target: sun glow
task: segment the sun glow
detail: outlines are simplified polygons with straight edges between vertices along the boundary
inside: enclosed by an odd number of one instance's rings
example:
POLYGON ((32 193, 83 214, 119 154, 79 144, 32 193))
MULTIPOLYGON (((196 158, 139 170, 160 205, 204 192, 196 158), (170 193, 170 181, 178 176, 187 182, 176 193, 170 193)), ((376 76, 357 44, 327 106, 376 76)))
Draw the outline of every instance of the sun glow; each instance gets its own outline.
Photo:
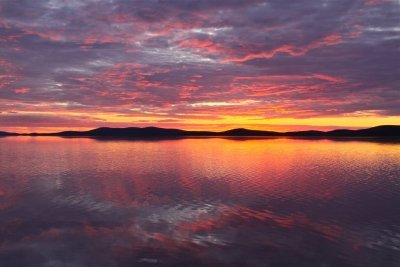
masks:
MULTIPOLYGON (((89 112, 85 113, 77 112, 19 112, 20 115, 42 117, 48 121, 31 121, 25 126, 14 126, 3 123, 1 130, 5 131, 25 133, 36 132, 55 132, 67 130, 86 130, 104 126, 115 127, 140 127, 155 126, 167 128, 179 128, 187 130, 206 130, 221 131, 234 128, 244 128, 262 130, 288 131, 293 130, 308 130, 312 129, 321 130, 327 130, 343 128, 366 128, 381 125, 400 125, 400 116, 389 116, 385 117, 371 116, 333 117, 307 118, 266 118, 255 116, 225 116, 227 115, 216 116, 212 114, 176 114, 173 116, 152 114, 134 115, 119 113, 89 112)), ((226 106, 217 102, 209 102, 204 104, 208 106, 226 106)))

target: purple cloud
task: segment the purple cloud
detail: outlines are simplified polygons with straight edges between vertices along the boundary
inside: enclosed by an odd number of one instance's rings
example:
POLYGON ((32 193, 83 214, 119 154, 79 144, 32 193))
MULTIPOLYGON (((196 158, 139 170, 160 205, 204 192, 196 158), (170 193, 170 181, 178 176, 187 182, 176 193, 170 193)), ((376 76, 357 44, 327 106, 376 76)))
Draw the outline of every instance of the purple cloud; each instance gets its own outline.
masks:
MULTIPOLYGON (((159 121, 188 117, 194 114, 216 119, 222 115, 253 116, 269 118, 290 117, 339 116, 364 113, 386 116, 400 116, 400 48, 399 7, 397 1, 324 1, 320 2, 298 1, 224 1, 146 1, 124 0, 107 1, 5 0, 0 3, 0 103, 9 103, 1 110, 32 112, 38 111, 38 106, 45 111, 84 113, 88 110, 108 113, 120 116, 144 117, 153 114, 159 116, 159 121), (203 103, 218 103, 209 105, 203 103)), ((22 126, 23 122, 16 121, 14 126, 22 126)))

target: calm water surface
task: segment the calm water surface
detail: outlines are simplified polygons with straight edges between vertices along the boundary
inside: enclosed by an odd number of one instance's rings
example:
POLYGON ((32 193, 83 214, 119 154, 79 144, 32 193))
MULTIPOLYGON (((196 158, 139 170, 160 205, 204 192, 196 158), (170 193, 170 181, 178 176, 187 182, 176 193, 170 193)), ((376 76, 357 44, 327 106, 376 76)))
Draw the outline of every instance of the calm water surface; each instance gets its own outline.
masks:
POLYGON ((363 141, 345 141, 278 139, 192 139, 152 141, 97 140, 84 138, 68 139, 53 137, 0 137, 0 266, 281 266, 400 266, 400 144, 363 141))

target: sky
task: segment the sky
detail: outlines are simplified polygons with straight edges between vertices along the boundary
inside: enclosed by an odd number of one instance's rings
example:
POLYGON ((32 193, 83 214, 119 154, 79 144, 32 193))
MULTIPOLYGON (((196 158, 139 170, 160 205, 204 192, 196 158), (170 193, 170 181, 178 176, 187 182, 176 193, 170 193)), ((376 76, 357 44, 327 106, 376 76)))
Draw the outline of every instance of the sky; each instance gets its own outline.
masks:
POLYGON ((315 1, 297 0, 103 0, 0 0, 0 130, 19 132, 49 132, 70 129, 82 130, 103 126, 118 127, 139 126, 153 126, 194 130, 223 130, 240 127, 270 130, 293 130, 347 128, 362 128, 385 124, 400 124, 400 0, 325 0, 315 1))

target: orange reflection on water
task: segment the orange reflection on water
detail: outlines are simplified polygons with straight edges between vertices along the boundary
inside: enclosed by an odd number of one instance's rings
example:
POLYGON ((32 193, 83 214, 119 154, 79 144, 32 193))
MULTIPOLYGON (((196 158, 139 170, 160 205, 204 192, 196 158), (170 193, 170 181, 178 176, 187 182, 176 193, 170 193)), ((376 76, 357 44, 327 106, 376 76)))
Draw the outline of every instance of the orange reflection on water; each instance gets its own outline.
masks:
POLYGON ((125 259, 131 266, 146 255, 175 261, 175 254, 209 263, 213 263, 215 249, 220 251, 227 266, 239 258, 254 257, 262 263, 267 255, 256 251, 279 251, 294 257, 307 256, 310 250, 317 256, 321 248, 333 258, 338 250, 343 255, 369 252, 366 247, 373 242, 389 247, 382 238, 382 232, 389 233, 385 240, 390 240, 390 225, 397 224, 398 208, 390 203, 397 203, 399 194, 400 155, 399 144, 351 140, 262 139, 258 138, 244 139, 202 138, 167 140, 99 140, 87 138, 27 137, 0 138, 0 214, 4 223, 0 226, 1 240, 16 247, 53 245, 62 239, 67 251, 76 251, 72 244, 79 243, 93 249, 84 251, 97 260, 94 265, 110 260, 114 263, 125 259))
MULTIPOLYGON (((341 186, 335 179, 329 179, 331 175, 351 175, 364 170, 358 168, 360 164, 386 164, 388 160, 393 160, 399 156, 395 145, 355 141, 339 142, 328 140, 274 139, 222 139, 218 138, 147 141, 100 140, 86 138, 24 137, 10 137, 13 153, 22 153, 3 167, 10 170, 18 170, 19 182, 23 182, 23 177, 32 170, 28 166, 32 165, 42 173, 58 175, 76 171, 80 174, 69 178, 68 183, 84 192, 90 191, 99 197, 118 203, 132 204, 133 198, 147 198, 154 191, 169 187, 162 182, 168 175, 168 182, 173 183, 173 187, 182 189, 194 198, 202 196, 208 188, 201 188, 201 184, 211 187, 231 196, 251 194, 255 192, 264 194, 277 193, 288 198, 298 196, 320 199, 330 199, 340 194, 341 186), (96 184, 91 180, 79 175, 96 175, 96 184)), ((164 201, 158 198, 153 194, 149 201, 164 201)), ((3 157, 12 152, 2 149, 3 157)))

